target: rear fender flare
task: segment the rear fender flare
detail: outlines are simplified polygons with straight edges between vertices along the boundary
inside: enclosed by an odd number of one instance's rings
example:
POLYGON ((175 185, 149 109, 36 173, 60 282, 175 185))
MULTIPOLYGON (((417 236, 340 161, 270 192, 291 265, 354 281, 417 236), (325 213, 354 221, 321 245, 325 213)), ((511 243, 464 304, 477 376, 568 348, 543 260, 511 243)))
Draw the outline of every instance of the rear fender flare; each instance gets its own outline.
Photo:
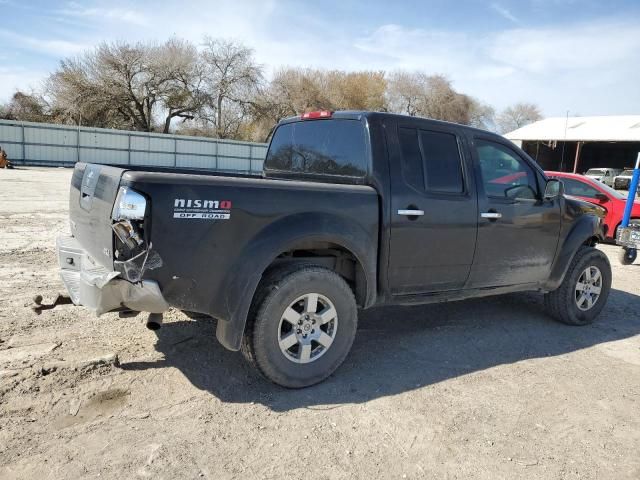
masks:
POLYGON ((317 241, 333 243, 351 252, 360 264, 365 274, 366 289, 364 307, 372 305, 375 301, 377 249, 371 248, 371 242, 377 238, 377 224, 374 231, 368 232, 351 219, 315 212, 291 215, 271 224, 261 231, 247 244, 225 280, 226 290, 224 295, 226 318, 218 321, 216 336, 223 346, 231 350, 239 350, 248 314, 254 294, 263 274, 279 255, 293 249, 304 242, 317 241))

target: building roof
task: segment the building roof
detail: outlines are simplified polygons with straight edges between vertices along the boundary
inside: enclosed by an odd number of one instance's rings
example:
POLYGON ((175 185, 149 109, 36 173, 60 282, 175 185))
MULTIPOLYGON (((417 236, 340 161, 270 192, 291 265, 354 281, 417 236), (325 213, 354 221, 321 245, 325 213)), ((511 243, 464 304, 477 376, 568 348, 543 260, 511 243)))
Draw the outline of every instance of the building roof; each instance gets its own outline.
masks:
POLYGON ((548 118, 525 126, 504 135, 508 139, 516 141, 533 141, 537 140, 544 141, 627 141, 640 142, 640 115, 627 115, 625 116, 602 116, 580 117, 557 117, 548 118))

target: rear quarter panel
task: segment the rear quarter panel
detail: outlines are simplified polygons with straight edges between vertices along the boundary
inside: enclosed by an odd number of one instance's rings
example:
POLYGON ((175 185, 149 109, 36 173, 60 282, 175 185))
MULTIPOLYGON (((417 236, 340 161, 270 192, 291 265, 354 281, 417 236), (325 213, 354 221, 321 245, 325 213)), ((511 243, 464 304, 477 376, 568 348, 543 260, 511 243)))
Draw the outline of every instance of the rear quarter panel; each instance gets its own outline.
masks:
MULTIPOLYGON (((372 187, 278 180, 215 177, 198 175, 170 175, 162 173, 128 172, 123 175, 122 182, 147 195, 151 201, 151 246, 162 258, 162 267, 146 272, 145 277, 157 281, 167 301, 177 308, 205 313, 236 326, 244 324, 253 294, 263 272, 279 254, 309 240, 330 241, 351 250, 364 268, 371 296, 375 296, 375 285, 378 244, 378 195, 372 187), (231 203, 229 219, 174 218, 175 199, 206 200, 231 203)), ((235 350, 240 344, 230 340, 224 345, 235 350)))

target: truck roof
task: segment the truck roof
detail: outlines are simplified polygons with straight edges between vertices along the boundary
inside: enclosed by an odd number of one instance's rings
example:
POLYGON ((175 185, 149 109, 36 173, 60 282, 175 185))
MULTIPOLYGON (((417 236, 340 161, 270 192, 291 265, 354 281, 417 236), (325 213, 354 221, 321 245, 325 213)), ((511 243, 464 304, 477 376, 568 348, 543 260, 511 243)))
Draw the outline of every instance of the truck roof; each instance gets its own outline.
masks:
MULTIPOLYGON (((316 118, 320 120, 333 119, 343 119, 360 120, 364 118, 380 120, 385 118, 408 119, 417 119, 444 126, 453 126, 470 130, 480 133, 493 133, 481 129, 462 124, 429 118, 428 117, 412 116, 394 113, 359 110, 337 110, 330 113, 329 117, 324 116, 316 118)), ((278 124, 282 124, 295 122, 303 120, 301 115, 283 118, 278 124)))

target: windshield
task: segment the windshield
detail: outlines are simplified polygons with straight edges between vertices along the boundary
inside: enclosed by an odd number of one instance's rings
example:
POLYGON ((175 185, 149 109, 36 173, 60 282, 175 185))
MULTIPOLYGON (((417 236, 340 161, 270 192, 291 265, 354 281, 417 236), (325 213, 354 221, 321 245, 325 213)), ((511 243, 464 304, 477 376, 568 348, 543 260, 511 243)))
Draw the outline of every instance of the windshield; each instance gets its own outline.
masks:
POLYGON ((586 173, 586 175, 604 175, 606 172, 607 171, 603 169, 593 168, 594 169, 589 169, 586 173))

